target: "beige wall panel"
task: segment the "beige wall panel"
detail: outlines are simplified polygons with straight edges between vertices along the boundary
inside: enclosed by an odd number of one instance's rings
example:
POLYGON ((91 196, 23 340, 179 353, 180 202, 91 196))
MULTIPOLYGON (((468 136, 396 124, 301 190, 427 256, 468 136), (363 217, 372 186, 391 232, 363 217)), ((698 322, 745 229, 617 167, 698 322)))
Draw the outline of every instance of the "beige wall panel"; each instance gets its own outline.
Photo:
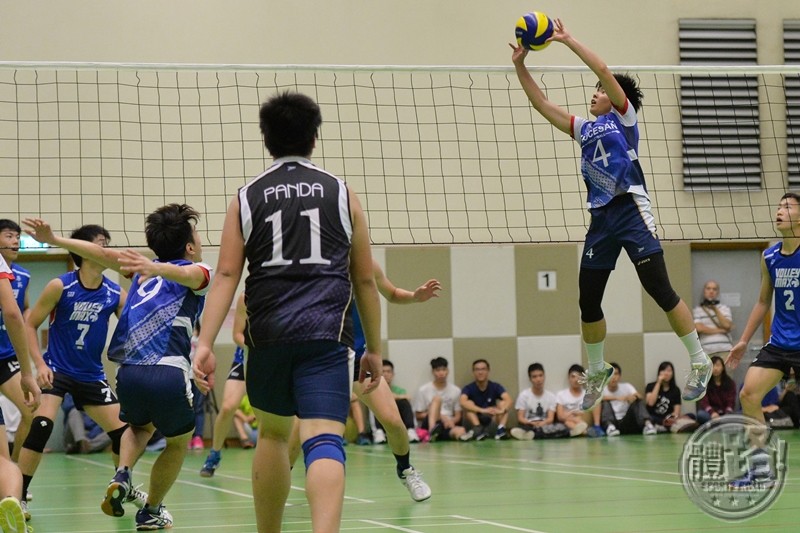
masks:
MULTIPOLYGON (((679 296, 686 298, 686 302, 691 302, 692 275, 691 270, 691 249, 689 243, 662 243, 664 250, 664 256, 671 284, 679 296)), ((643 331, 650 332, 672 331, 664 312, 646 292, 641 290, 641 307, 643 315, 643 331)))
MULTIPOLYGON (((605 361, 618 363, 622 369, 622 380, 633 384, 639 392, 643 393, 646 382, 646 375, 644 365, 644 340, 642 334, 610 334, 605 340, 605 361)), ((584 366, 588 364, 584 353, 583 362, 584 366)))
POLYGON ((396 286, 412 291, 429 279, 436 278, 442 283, 444 289, 438 297, 422 304, 391 305, 386 308, 386 318, 388 339, 421 339, 450 337, 452 333, 452 324, 451 301, 453 297, 450 251, 447 247, 400 247, 387 249, 385 253, 385 274, 396 286))
POLYGON ((510 395, 515 399, 517 392, 517 343, 516 338, 456 338, 453 342, 455 369, 453 375, 455 382, 460 388, 475 380, 472 371, 472 364, 474 360, 482 358, 487 360, 490 365, 490 380, 500 383, 508 390, 510 395))
POLYGON ((448 360, 450 371, 450 382, 453 382, 453 342, 451 338, 443 339, 393 340, 388 341, 388 354, 395 366, 395 381, 398 386, 406 389, 413 398, 420 386, 425 383, 432 380, 430 361, 434 358, 440 356, 448 360))
POLYGON ((580 331, 578 300, 578 266, 575 261, 575 244, 560 244, 558 245, 519 245, 515 247, 517 334, 524 336, 573 334, 580 331), (556 290, 539 290, 538 273, 552 271, 556 273, 556 290))
POLYGON ((567 370, 572 364, 581 362, 582 343, 579 334, 574 335, 552 336, 518 337, 517 341, 518 351, 517 375, 518 391, 531 386, 527 375, 527 368, 531 363, 538 362, 544 366, 545 372, 545 389, 555 392, 567 386, 567 370))
POLYGON ((460 246, 451 248, 453 337, 500 337, 517 335, 516 324, 514 248, 510 246, 460 246))

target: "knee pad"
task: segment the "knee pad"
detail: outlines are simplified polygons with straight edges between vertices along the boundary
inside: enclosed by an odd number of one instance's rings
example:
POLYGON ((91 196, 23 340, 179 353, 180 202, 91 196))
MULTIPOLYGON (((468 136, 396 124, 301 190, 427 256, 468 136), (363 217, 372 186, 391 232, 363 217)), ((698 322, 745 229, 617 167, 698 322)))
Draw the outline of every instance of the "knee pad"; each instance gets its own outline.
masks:
POLYGON ((307 440, 302 445, 305 466, 307 470, 314 461, 321 459, 330 459, 345 464, 345 455, 342 437, 332 434, 321 434, 307 440))
POLYGON ((662 252, 638 260, 635 265, 641 284, 646 291, 663 311, 668 312, 675 308, 679 304, 680 298, 675 292, 670 283, 665 263, 662 252))
POLYGON ((112 445, 112 452, 118 456, 120 452, 120 444, 122 436, 125 431, 129 426, 127 423, 123 426, 115 430, 108 432, 108 436, 110 437, 112 445))
POLYGON ((606 285, 611 272, 610 270, 592 269, 584 268, 580 270, 579 279, 579 305, 581 312, 581 320, 585 323, 592 323, 602 320, 604 316, 601 305, 606 285))
POLYGON ((23 444, 23 447, 38 453, 43 453, 46 444, 53 430, 53 421, 48 418, 41 416, 36 416, 33 420, 28 434, 23 444))

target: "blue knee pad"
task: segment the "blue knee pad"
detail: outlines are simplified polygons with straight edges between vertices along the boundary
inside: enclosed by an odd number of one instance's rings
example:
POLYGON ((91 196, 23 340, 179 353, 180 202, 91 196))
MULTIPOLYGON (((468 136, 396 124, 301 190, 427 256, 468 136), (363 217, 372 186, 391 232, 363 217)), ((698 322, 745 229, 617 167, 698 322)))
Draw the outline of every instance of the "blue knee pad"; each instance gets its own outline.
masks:
POLYGON ((33 420, 28 434, 23 444, 23 447, 38 453, 42 453, 53 430, 53 421, 46 417, 40 416, 36 416, 33 420))
POLYGON ((304 463, 307 470, 314 461, 321 459, 330 459, 345 464, 345 455, 342 437, 332 434, 321 434, 309 439, 302 444, 302 448, 304 455, 304 463))

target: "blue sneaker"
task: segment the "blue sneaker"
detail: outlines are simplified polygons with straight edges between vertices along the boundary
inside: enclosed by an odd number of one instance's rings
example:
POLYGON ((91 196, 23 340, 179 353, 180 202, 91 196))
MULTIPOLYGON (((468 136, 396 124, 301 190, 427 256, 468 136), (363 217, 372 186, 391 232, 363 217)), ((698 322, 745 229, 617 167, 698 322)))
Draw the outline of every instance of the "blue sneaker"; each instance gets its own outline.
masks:
POLYGON ((776 481, 775 477, 770 473, 765 475, 757 476, 751 469, 743 476, 730 482, 729 485, 730 490, 738 491, 755 490, 763 490, 771 488, 775 485, 776 481))
POLYGON ((712 374, 713 365, 710 359, 706 356, 706 362, 697 364, 692 363, 691 369, 687 378, 686 384, 682 392, 682 400, 687 401, 697 401, 701 399, 705 396, 708 384, 711 378, 712 374))
POLYGON ((507 440, 509 437, 508 433, 505 427, 501 426, 499 426, 494 436, 495 440, 507 440))
POLYGON ((587 436, 591 438, 597 438, 606 436, 606 433, 601 426, 597 425, 592 425, 587 431, 587 436))
POLYGON ((588 411, 594 408, 597 404, 601 402, 603 390, 608 381, 613 373, 614 369, 609 363, 604 362, 604 368, 597 372, 585 372, 581 378, 580 382, 585 386, 585 392, 581 407, 582 411, 588 411))
POLYGON ((171 528, 173 524, 173 518, 163 505, 159 505, 155 511, 150 510, 146 507, 138 511, 136 515, 136 531, 142 531, 157 530, 171 528))
POLYGON ((362 446, 371 445, 372 443, 370 439, 366 434, 362 433, 361 433, 357 436, 356 443, 358 446, 362 446))
POLYGON ((106 495, 101 504, 101 510, 108 516, 120 517, 124 515, 123 503, 127 501, 131 486, 130 481, 130 471, 126 469, 117 471, 107 487, 106 495))
POLYGON ((203 466, 200 471, 201 477, 213 477, 215 471, 218 467, 221 460, 221 451, 219 451, 212 449, 208 455, 203 466))

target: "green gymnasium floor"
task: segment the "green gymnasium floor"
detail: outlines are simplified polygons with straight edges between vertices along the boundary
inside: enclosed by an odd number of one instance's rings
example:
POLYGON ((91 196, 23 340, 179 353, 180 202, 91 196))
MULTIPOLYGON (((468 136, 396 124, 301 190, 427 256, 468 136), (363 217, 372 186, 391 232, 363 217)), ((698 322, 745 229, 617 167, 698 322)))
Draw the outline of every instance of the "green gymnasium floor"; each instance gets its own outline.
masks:
MULTIPOLYGON (((800 431, 789 430, 779 434, 789 445, 788 480, 780 499, 767 512, 747 522, 727 523, 702 514, 688 499, 679 480, 678 461, 686 435, 630 436, 614 438, 522 442, 518 441, 420 444, 412 446, 412 461, 433 489, 433 498, 423 503, 414 503, 395 476, 393 456, 385 445, 362 447, 348 445, 346 500, 341 531, 364 533, 397 531, 412 533, 588 532, 795 531, 800 523, 800 487, 793 474, 800 471, 800 459, 793 447, 800 447, 800 431)), ((97 533, 134 531, 132 511, 117 519, 104 516, 98 506, 112 472, 108 455, 74 456, 47 454, 31 487, 34 497, 31 508, 35 533, 97 533)), ((251 450, 226 449, 220 469, 213 479, 198 476, 206 451, 189 452, 184 471, 165 502, 176 520, 174 530, 188 532, 254 532, 255 524, 249 477, 251 450)), ((295 472, 284 521, 284 532, 311 532, 310 522, 303 492, 303 468, 295 472)), ((145 474, 157 454, 147 452, 136 471, 135 483, 147 483, 145 474)))

